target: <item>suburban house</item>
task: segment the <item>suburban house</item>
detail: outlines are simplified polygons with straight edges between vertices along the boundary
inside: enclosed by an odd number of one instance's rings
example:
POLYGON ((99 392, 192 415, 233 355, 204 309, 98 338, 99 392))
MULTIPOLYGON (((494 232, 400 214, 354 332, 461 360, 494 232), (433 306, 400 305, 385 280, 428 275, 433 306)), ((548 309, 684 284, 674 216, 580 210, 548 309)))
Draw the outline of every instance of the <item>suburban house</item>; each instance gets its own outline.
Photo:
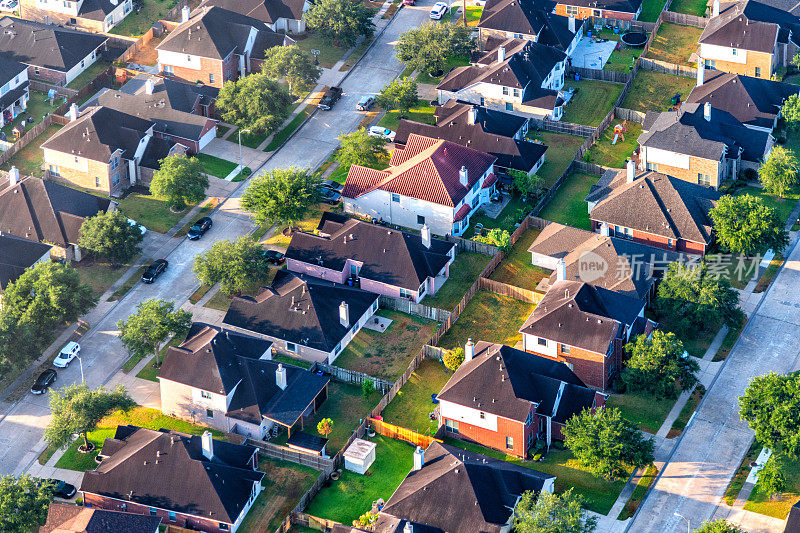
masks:
POLYGON ((196 82, 219 88, 226 82, 259 70, 266 50, 272 47, 290 44, 295 42, 286 35, 277 33, 258 19, 215 6, 205 6, 197 9, 190 15, 188 6, 182 9, 182 20, 156 47, 158 55, 158 70, 161 74, 190 82, 196 82))
POLYGON ((2 299, 2 294, 10 282, 16 281, 25 270, 41 262, 49 261, 51 252, 52 246, 45 243, 18 237, 8 234, 0 233, 0 303, 2 299))
POLYGON ((648 171, 636 176, 631 162, 623 171, 607 170, 593 187, 586 198, 593 231, 598 231, 605 222, 610 235, 655 247, 673 251, 704 255, 713 240, 713 222, 708 214, 722 195, 717 191, 656 172, 648 171))
POLYGON ((63 180, 81 187, 108 195, 118 196, 127 188, 138 183, 146 186, 159 166, 159 161, 167 156, 186 153, 186 147, 160 135, 158 124, 137 114, 131 114, 102 106, 92 106, 80 113, 74 103, 69 114, 70 122, 42 144, 44 169, 48 172, 50 178, 63 180))
POLYGON ((405 119, 400 120, 394 140, 395 146, 404 147, 412 133, 421 136, 449 141, 490 154, 496 157, 495 165, 498 176, 507 174, 511 171, 520 171, 531 175, 537 172, 545 160, 546 145, 529 141, 524 138, 529 123, 525 118, 455 100, 449 100, 446 104, 437 107, 435 113, 436 125, 426 124, 405 119))
POLYGON ((272 31, 297 34, 306 32, 306 24, 303 18, 303 14, 310 9, 312 3, 306 0, 204 0, 200 6, 215 6, 242 14, 263 21, 272 31))
POLYGON ((42 80, 49 83, 63 86, 68 84, 83 72, 99 58, 106 45, 108 38, 104 36, 61 27, 53 24, 47 24, 5 16, 0 19, 0 56, 28 65, 28 78, 42 80))
POLYGON ((0 128, 12 121, 20 114, 26 110, 29 97, 29 82, 27 66, 15 60, 9 58, 4 55, 0 55, 0 128))
POLYGON ((524 491, 553 492, 555 476, 491 457, 434 441, 424 450, 418 447, 414 452, 414 466, 383 507, 372 531, 379 533, 414 532, 461 532, 506 533, 510 530, 514 507, 524 491))
POLYGON ((562 430, 568 419, 586 409, 594 410, 604 405, 606 396, 588 388, 568 366, 554 359, 542 357, 532 357, 529 353, 508 346, 481 341, 475 344, 470 339, 465 347, 465 360, 437 396, 440 412, 440 423, 445 435, 477 443, 523 459, 527 458, 529 448, 538 438, 550 445, 553 439, 563 440, 562 430))
POLYGON ((97 469, 85 471, 80 488, 86 506, 97 509, 117 511, 160 517, 163 525, 171 525, 209 533, 235 532, 262 489, 261 481, 265 473, 257 470, 258 453, 255 447, 214 440, 208 430, 201 435, 190 435, 169 430, 154 430, 129 425, 117 427, 114 437, 106 439, 102 447, 101 461, 97 469))
POLYGON ((133 0, 84 0, 70 1, 48 0, 20 0, 21 16, 25 19, 44 23, 75 27, 79 29, 97 33, 103 33, 108 32, 122 21, 133 9, 133 0))
POLYGON ((223 326, 227 329, 274 342, 272 350, 308 361, 332 363, 377 310, 379 303, 378 295, 356 288, 279 270, 270 287, 263 288, 256 297, 235 297, 223 320, 223 326))
POLYGON ((160 517, 116 511, 112 511, 74 505, 70 503, 51 502, 48 511, 47 520, 45 524, 39 527, 38 533, 107 533, 111 531, 119 533, 158 533, 162 519, 160 517))
POLYGON ((583 35, 583 21, 576 21, 576 17, 556 15, 551 5, 535 1, 501 0, 486 0, 478 26, 479 34, 478 44, 480 49, 484 51, 495 48, 497 41, 503 41, 507 39, 522 39, 557 48, 570 57, 583 35))
POLYGON ((788 12, 772 6, 752 0, 745 0, 721 3, 716 0, 712 4, 711 18, 699 38, 699 58, 698 63, 712 69, 759 78, 770 79, 775 75, 778 68, 788 66, 797 52, 800 44, 800 19, 788 12))
POLYGON ((432 237, 430 229, 424 225, 420 235, 365 222, 329 212, 324 212, 319 223, 316 233, 294 232, 286 253, 287 267, 289 271, 307 275, 341 284, 351 283, 369 292, 392 297, 405 298, 419 303, 426 295, 434 295, 449 278, 449 267, 455 257, 456 247, 454 243, 432 237))
POLYGON ((448 141, 410 134, 404 148, 393 150, 388 169, 377 170, 353 164, 349 171, 342 193, 345 213, 380 220, 400 226, 421 229, 424 225, 437 235, 459 235, 468 228, 471 216, 489 201, 496 181, 494 173, 495 156, 448 141))
POLYGON ((638 139, 639 147, 639 169, 660 172, 696 184, 717 189, 725 179, 736 179, 741 171, 747 168, 757 169, 761 161, 767 157, 774 143, 772 136, 767 132, 746 127, 730 113, 714 107, 708 102, 702 103, 683 104, 679 110, 668 112, 648 112, 645 117, 642 132, 638 139))
POLYGON ((81 261, 82 253, 78 244, 81 226, 85 219, 106 211, 116 209, 116 204, 108 199, 82 192, 51 181, 32 177, 27 177, 20 180, 18 170, 14 168, 9 173, 10 180, 0 184, 0 233, 40 242, 52 246, 50 257, 56 259, 81 261))
POLYGON ((502 41, 493 39, 494 46, 473 58, 471 65, 453 68, 436 87, 439 105, 451 99, 460 100, 491 109, 505 111, 529 118, 559 120, 563 113, 564 100, 559 93, 564 83, 567 55, 557 48, 527 40, 511 38, 502 41))
POLYGON ((219 92, 218 88, 196 83, 192 83, 140 73, 126 82, 119 90, 124 93, 132 95, 139 95, 146 94, 151 88, 148 83, 149 79, 152 83, 152 94, 164 101, 164 105, 173 110, 216 119, 218 118, 215 105, 219 92))
POLYGON ((228 433, 235 433, 262 440, 275 425, 288 429, 289 435, 296 424, 302 429, 303 416, 311 416, 327 397, 328 378, 312 373, 305 369, 272 361, 272 342, 223 330, 218 327, 193 322, 185 341, 179 347, 170 347, 158 373, 162 411, 167 414, 207 425, 228 433))
POLYGON ((642 0, 556 0, 555 13, 564 16, 571 16, 577 19, 604 19, 602 23, 623 27, 625 23, 637 19, 641 12, 642 0))
POLYGON ((625 358, 624 345, 639 334, 649 334, 657 324, 644 317, 645 301, 602 288, 585 282, 558 280, 549 290, 519 330, 523 337, 522 348, 526 351, 552 360, 566 363, 582 381, 591 387, 606 391, 610 387, 614 378, 621 370, 625 358))
POLYGON ((698 71, 697 83, 686 100, 690 104, 702 104, 709 103, 712 107, 727 112, 746 127, 759 131, 771 133, 776 126, 785 100, 791 95, 800 93, 800 87, 793 84, 729 73, 714 71, 705 72, 705 68, 700 67, 698 71))
POLYGON ((546 293, 559 277, 558 270, 563 269, 562 278, 569 280, 581 280, 630 297, 648 300, 654 291, 655 278, 660 276, 670 263, 679 260, 679 253, 653 247, 619 237, 610 237, 610 225, 601 222, 599 233, 551 222, 541 232, 529 248, 532 265, 552 271, 550 275, 542 279, 535 290, 546 293))

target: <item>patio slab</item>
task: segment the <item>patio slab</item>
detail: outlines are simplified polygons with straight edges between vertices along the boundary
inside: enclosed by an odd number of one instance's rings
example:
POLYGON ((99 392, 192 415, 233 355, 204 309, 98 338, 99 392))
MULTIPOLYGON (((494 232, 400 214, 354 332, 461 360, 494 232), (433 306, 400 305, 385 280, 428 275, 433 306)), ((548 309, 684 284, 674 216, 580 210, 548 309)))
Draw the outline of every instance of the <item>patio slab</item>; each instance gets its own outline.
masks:
POLYGON ((603 42, 595 42, 592 38, 584 37, 577 45, 572 55, 572 66, 602 70, 618 43, 617 41, 610 40, 603 42))
POLYGON ((363 327, 367 329, 381 333, 385 332, 386 330, 393 321, 389 318, 383 317, 377 315, 373 315, 367 322, 363 327))

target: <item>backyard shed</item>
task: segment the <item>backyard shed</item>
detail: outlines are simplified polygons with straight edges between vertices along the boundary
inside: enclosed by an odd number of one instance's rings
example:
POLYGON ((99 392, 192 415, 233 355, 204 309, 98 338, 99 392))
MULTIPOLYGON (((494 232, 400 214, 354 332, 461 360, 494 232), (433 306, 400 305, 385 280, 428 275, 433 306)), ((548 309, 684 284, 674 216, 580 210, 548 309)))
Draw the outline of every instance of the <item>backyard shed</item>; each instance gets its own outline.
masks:
POLYGON ((347 449, 344 453, 345 469, 364 475, 375 459, 375 454, 376 444, 362 439, 355 439, 351 445, 347 449))

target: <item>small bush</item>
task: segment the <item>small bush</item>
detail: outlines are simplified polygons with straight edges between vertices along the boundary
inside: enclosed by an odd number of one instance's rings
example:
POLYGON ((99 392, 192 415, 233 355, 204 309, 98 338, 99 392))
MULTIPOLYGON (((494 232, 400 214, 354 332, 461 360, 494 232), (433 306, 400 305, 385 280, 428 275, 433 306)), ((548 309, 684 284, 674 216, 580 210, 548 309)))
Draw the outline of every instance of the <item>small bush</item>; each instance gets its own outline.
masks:
POLYGON ((373 380, 369 379, 365 379, 362 383, 362 395, 365 397, 369 397, 375 390, 375 386, 373 380))

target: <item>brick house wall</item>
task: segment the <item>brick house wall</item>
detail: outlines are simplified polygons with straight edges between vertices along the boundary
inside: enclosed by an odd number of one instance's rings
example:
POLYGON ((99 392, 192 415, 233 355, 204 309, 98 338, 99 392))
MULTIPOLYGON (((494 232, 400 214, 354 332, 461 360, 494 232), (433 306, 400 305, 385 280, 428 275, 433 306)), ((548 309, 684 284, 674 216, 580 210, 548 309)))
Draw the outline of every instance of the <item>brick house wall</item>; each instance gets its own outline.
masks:
POLYGON ((722 161, 712 160, 689 155, 689 169, 687 169, 665 164, 660 162, 655 163, 657 171, 690 183, 699 184, 698 174, 704 174, 711 177, 711 186, 716 189, 720 186, 721 182, 729 176, 727 171, 728 165, 726 157, 723 157, 722 161))
POLYGON ((29 65, 28 68, 28 73, 29 79, 38 79, 53 84, 65 86, 67 76, 65 72, 29 65))
POLYGON ((770 53, 747 50, 747 59, 746 63, 741 63, 710 58, 715 61, 715 68, 720 71, 765 79, 770 79, 778 63, 776 54, 770 53), (756 67, 760 68, 760 75, 756 77, 756 67))
POLYGON ((538 356, 565 362, 570 364, 573 372, 587 385, 597 389, 604 390, 610 386, 612 365, 610 359, 617 351, 616 347, 610 356, 572 346, 569 347, 570 354, 564 353, 561 344, 548 339, 548 343, 553 343, 557 345, 555 357, 542 351, 537 344, 536 338, 530 335, 523 334, 523 349, 538 356))
MULTIPOLYGON (((100 192, 107 195, 119 187, 112 187, 110 164, 79 157, 76 164, 73 155, 44 148, 43 165, 45 170, 50 170, 51 166, 58 168, 58 175, 73 184, 85 189, 100 192)), ((121 164, 115 172, 125 172, 125 165, 121 164)), ((124 176, 127 180, 127 172, 124 176)))
MULTIPOLYGON (((674 251, 691 253, 700 255, 704 255, 706 250, 706 244, 682 239, 673 240, 672 246, 669 245, 669 238, 638 230, 633 229, 632 241, 636 242, 656 248, 674 251)), ((599 232, 603 221, 592 219, 591 224, 592 231, 599 232)), ((613 231, 614 224, 609 223, 612 229, 612 236, 614 236, 613 231)), ((625 238, 621 235, 620 238, 625 238)))
MULTIPOLYGON (((458 420, 459 430, 457 434, 447 431, 448 436, 454 436, 463 440, 474 442, 490 448, 495 449, 516 457, 525 458, 527 454, 527 450, 531 441, 531 436, 536 434, 538 426, 535 421, 528 429, 523 422, 512 420, 497 416, 498 425, 497 432, 458 420), (514 450, 506 448, 506 437, 512 437, 514 450)), ((439 423, 444 426, 446 418, 443 417, 439 423)))
MULTIPOLYGON (((577 13, 576 18, 581 20, 596 17, 626 21, 630 21, 634 19, 636 14, 628 12, 621 12, 581 6, 569 6, 572 7, 577 7, 578 12, 577 13), (597 11, 601 12, 598 14, 594 13, 597 11)), ((556 6, 556 15, 569 16, 567 12, 567 6, 571 4, 558 3, 556 6)))

